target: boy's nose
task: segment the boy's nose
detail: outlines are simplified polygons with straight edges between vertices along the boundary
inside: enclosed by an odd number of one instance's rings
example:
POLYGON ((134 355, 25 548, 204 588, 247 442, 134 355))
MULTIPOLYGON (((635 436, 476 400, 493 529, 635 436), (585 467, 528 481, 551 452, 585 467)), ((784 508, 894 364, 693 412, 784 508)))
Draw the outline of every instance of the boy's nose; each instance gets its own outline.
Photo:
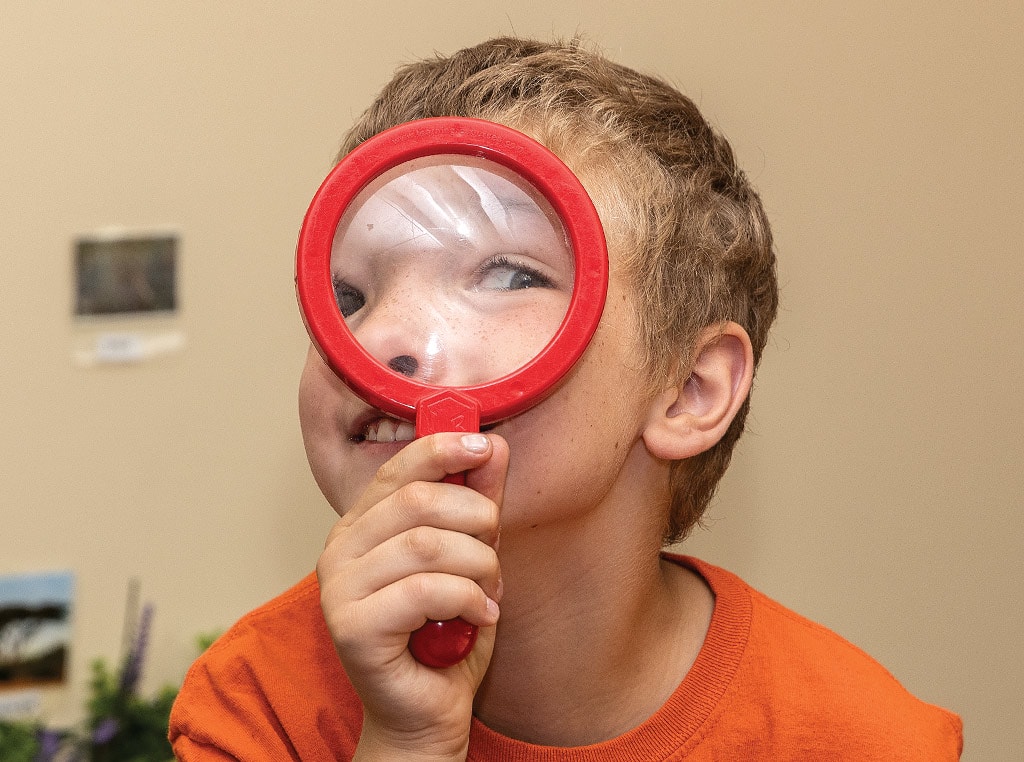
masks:
POLYGON ((377 299, 365 305, 354 317, 356 321, 354 332, 356 339, 378 362, 399 375, 429 383, 437 371, 435 360, 443 345, 444 325, 431 299, 432 294, 403 281, 408 279, 376 287, 377 299))
POLYGON ((403 354, 390 359, 387 364, 389 368, 402 375, 409 377, 415 376, 419 366, 418 360, 414 357, 407 354, 403 354))
POLYGON ((400 310, 377 308, 365 315, 355 332, 356 339, 378 362, 397 374, 424 383, 439 383, 443 380, 444 370, 447 366, 446 352, 450 350, 446 327, 438 320, 422 314, 417 310, 400 310))

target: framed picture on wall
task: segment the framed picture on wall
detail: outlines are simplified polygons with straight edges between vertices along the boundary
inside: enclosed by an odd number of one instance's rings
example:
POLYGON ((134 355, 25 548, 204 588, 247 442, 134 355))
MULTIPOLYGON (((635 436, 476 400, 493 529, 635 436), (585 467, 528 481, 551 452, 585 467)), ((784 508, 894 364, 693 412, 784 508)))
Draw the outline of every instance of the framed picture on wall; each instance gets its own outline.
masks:
POLYGON ((74 245, 75 316, 144 314, 176 311, 178 304, 176 283, 178 236, 172 233, 141 234, 111 233, 79 238, 74 245))
POLYGON ((71 572, 53 572, 29 573, 0 576, 0 690, 64 683, 66 677, 66 669, 71 636, 71 615, 74 578, 71 572))

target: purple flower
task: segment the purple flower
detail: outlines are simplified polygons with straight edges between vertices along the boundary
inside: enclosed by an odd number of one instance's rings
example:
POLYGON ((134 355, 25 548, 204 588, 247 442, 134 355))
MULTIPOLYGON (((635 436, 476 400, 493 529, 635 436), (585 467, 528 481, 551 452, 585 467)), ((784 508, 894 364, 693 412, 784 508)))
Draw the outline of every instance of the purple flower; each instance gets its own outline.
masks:
POLYGON ((92 736, 93 743, 99 745, 104 745, 110 742, 115 736, 119 729, 119 724, 115 718, 111 717, 107 717, 100 722, 93 731, 92 736))
POLYGON ((39 751, 36 758, 37 762, 51 762, 59 751, 62 739, 60 733, 50 730, 43 729, 38 732, 39 751))
POLYGON ((123 695, 130 695, 134 693, 140 680, 153 612, 152 604, 146 604, 141 612, 136 632, 125 660, 120 679, 120 690, 123 695))

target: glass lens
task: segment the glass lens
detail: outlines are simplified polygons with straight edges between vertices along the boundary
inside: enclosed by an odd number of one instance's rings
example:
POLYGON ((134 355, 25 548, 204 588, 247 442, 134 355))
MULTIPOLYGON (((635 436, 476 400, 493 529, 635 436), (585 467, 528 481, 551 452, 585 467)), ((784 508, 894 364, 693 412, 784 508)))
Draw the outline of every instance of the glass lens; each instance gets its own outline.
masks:
POLYGON ((435 155, 407 162, 378 177, 358 194, 343 214, 333 241, 331 267, 337 304, 357 341, 380 363, 397 373, 431 385, 450 387, 471 386, 493 381, 522 367, 540 351, 554 335, 566 314, 573 286, 574 258, 562 223, 545 198, 535 188, 509 169, 484 159, 454 155, 435 155))

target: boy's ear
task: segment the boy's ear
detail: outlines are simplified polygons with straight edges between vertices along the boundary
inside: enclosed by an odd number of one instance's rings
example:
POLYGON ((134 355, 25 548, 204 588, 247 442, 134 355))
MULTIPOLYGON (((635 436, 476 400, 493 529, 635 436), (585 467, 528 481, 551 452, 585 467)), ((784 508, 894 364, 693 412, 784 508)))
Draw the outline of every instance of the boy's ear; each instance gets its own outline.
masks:
POLYGON ((656 457, 666 460, 679 460, 691 457, 711 448, 722 438, 750 391, 753 375, 753 353, 750 339, 745 329, 732 321, 706 328, 698 338, 695 358, 689 376, 678 384, 667 388, 653 400, 642 436, 648 451, 656 457))

